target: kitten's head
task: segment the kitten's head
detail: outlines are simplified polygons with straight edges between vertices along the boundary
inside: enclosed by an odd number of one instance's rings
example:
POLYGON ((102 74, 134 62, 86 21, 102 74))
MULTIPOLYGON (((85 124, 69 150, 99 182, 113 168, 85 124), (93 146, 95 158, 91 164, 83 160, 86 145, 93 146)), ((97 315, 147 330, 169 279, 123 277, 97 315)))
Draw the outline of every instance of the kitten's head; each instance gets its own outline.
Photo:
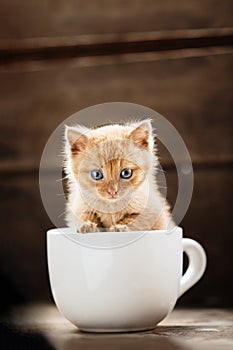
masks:
POLYGON ((81 126, 71 127, 66 127, 66 154, 67 158, 66 171, 70 177, 81 189, 83 194, 91 200, 96 201, 95 199, 113 202, 130 195, 146 181, 153 168, 155 162, 155 158, 153 153, 154 147, 154 143, 151 124, 150 120, 144 120, 140 122, 122 125, 116 124, 112 124, 90 129, 81 126))

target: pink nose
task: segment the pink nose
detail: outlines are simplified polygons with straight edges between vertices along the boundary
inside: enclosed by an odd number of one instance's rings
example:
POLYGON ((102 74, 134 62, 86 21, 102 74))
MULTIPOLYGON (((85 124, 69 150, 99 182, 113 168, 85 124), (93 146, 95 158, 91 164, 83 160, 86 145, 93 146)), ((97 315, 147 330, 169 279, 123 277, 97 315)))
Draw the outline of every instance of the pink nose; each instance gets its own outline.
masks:
POLYGON ((117 189, 113 188, 110 188, 106 191, 112 196, 116 195, 117 191, 118 193, 117 189))

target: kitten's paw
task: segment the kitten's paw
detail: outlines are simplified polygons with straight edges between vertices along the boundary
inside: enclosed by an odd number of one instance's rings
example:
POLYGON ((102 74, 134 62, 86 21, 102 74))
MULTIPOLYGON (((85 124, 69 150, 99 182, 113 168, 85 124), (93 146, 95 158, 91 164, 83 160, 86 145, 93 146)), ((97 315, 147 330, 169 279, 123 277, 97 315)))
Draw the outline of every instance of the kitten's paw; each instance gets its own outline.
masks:
POLYGON ((91 222, 87 222, 85 223, 79 228, 79 232, 82 233, 90 233, 99 232, 99 228, 98 228, 97 224, 91 222))
POLYGON ((126 225, 116 224, 118 225, 114 225, 109 228, 109 231, 112 232, 125 232, 129 231, 129 229, 127 225, 126 225))

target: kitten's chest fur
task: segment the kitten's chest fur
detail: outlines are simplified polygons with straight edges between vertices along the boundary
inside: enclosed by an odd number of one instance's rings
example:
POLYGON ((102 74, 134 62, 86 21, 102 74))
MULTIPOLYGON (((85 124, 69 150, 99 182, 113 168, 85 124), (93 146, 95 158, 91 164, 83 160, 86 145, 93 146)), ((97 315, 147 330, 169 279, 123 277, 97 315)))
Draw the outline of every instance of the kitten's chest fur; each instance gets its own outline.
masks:
POLYGON ((129 225, 134 221, 136 217, 138 217, 140 213, 135 211, 129 210, 125 210, 120 213, 103 213, 96 211, 94 213, 87 210, 84 214, 82 218, 85 221, 91 221, 95 223, 101 228, 108 228, 112 226, 119 225, 129 225))

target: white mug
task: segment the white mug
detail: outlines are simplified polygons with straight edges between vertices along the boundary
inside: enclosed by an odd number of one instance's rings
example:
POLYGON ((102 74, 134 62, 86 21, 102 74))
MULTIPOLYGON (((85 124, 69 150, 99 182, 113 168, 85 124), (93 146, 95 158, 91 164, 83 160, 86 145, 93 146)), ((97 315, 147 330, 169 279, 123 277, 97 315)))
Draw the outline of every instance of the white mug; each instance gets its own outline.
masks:
POLYGON ((52 229, 47 232, 48 265, 51 288, 57 307, 65 317, 82 331, 97 332, 122 332, 152 329, 172 311, 178 298, 198 281, 203 274, 206 266, 206 255, 201 245, 192 239, 182 238, 182 230, 179 226, 170 231, 162 230, 157 231, 111 232, 102 232, 82 234, 73 233, 70 228, 52 229), (187 270, 182 277, 183 259, 183 251, 187 254, 189 261, 187 270))

